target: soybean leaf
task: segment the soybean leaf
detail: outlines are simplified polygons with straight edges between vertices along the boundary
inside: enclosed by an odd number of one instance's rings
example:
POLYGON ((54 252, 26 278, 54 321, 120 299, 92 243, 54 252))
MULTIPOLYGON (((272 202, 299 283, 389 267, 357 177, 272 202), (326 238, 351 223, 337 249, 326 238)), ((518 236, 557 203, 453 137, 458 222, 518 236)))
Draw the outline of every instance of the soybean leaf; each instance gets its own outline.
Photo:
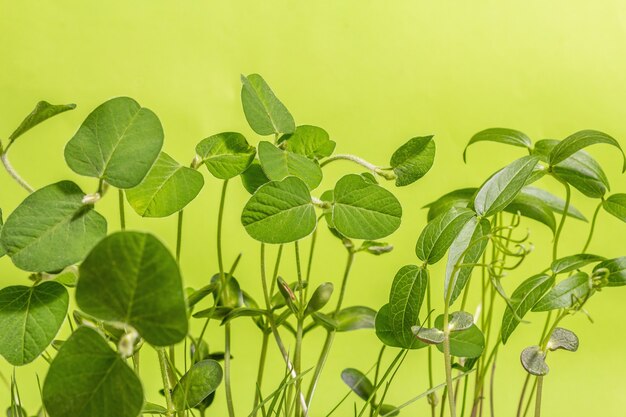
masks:
POLYGON ((144 399, 141 383, 135 373, 116 352, 111 349, 103 337, 95 329, 80 326, 63 345, 50 366, 43 387, 43 402, 49 417, 112 417, 136 417, 141 411, 144 399))
POLYGON ((605 200, 602 203, 603 208, 609 213, 624 222, 626 222, 626 194, 615 194, 610 196, 605 200))
POLYGON ((105 218, 93 210, 93 206, 83 204, 82 200, 85 195, 77 185, 68 181, 61 181, 38 190, 30 195, 11 213, 3 227, 0 239, 2 245, 16 266, 21 269, 35 272, 60 270, 83 259, 87 252, 106 234, 107 224, 105 218))
POLYGON ((472 315, 464 311, 457 311, 450 314, 449 319, 449 330, 452 332, 462 331, 467 329, 471 327, 474 323, 474 319, 472 315))
POLYGON ((31 362, 41 354, 53 340, 64 321, 67 311, 69 300, 68 292, 60 283, 48 281, 32 287, 21 286, 11 286, 0 290, 0 354, 10 363, 15 366, 21 366, 31 362))
POLYGON ((415 251, 418 258, 424 262, 431 264, 435 263, 443 257, 450 246, 460 233, 463 228, 476 214, 471 210, 466 208, 457 209, 453 208, 429 222, 420 235, 417 241, 415 251))
POLYGON ((423 342, 427 344, 437 344, 442 343, 445 339, 445 335, 443 331, 439 329, 435 328, 426 328, 419 326, 413 326, 412 330, 416 338, 423 342))
POLYGON ((265 174, 258 160, 254 160, 252 164, 240 175, 242 183, 244 187, 250 194, 254 194, 258 188, 267 183, 271 181, 265 174))
POLYGON ((513 162, 496 173, 483 184, 478 191, 474 199, 474 208, 479 215, 484 217, 492 215, 500 211, 509 205, 522 189, 531 175, 539 160, 537 156, 525 156, 513 162))
POLYGON ((218 362, 211 360, 203 360, 194 364, 182 377, 175 387, 172 393, 172 399, 174 406, 177 411, 183 411, 195 407, 217 389, 222 379, 222 369, 218 362))
POLYGON ((416 181, 425 175, 431 168, 433 164, 435 156, 435 144, 432 136, 416 137, 411 139, 395 151, 390 160, 390 165, 396 175, 396 186, 406 186, 416 181))
POLYGON ((141 217, 166 217, 181 210, 197 196, 204 184, 203 175, 191 168, 182 166, 167 154, 162 152, 157 160, 141 183, 136 187, 129 189, 125 192, 128 202, 141 217))
POLYGON ((623 158, 623 165, 622 172, 626 172, 626 156, 619 143, 613 138, 605 133, 593 130, 585 130, 574 133, 560 142, 553 148, 549 156, 549 161, 552 166, 566 159, 578 151, 591 145, 602 143, 611 145, 618 148, 622 154, 623 158))
POLYGON ((141 411, 142 414, 153 414, 166 415, 168 410, 164 407, 160 405, 154 403, 146 402, 143 406, 143 407, 141 411))
POLYGON ((295 241, 308 235, 315 229, 317 220, 307 185, 297 177, 288 177, 281 181, 272 181, 260 187, 250 199, 244 208, 241 218, 242 223, 249 235, 255 239, 267 243, 287 243, 295 241))
MULTIPOLYGON (((472 324, 470 328, 460 331, 451 332, 449 337, 450 339, 450 352, 452 356, 471 358, 479 357, 482 353, 485 346, 485 342, 483 334, 476 325, 472 324)), ((443 315, 439 315, 435 320, 435 327, 443 331, 443 315)), ((437 345, 437 349, 443 352, 443 344, 437 345)))
POLYGON ((501 335, 502 343, 505 344, 520 322, 518 318, 523 318, 552 286, 555 280, 554 277, 544 274, 538 274, 527 279, 519 285, 515 291, 511 294, 510 304, 504 311, 501 328, 501 335))
POLYGON ((375 321, 376 311, 368 307, 362 306, 353 306, 351 307, 347 307, 339 311, 333 316, 337 323, 337 331, 342 332, 363 329, 375 328, 375 321))
POLYGON ((237 318, 242 317, 259 317, 267 314, 268 311, 257 308, 241 307, 237 307, 239 308, 234 308, 227 313, 223 318, 220 324, 223 325, 237 318))
POLYGON ((550 337, 547 347, 549 350, 554 351, 560 349, 562 349, 573 352, 577 351, 579 344, 579 340, 575 333, 567 329, 556 327, 553 331, 550 337))
POLYGON ((332 211, 332 221, 336 229, 343 235, 349 238, 373 240, 382 238, 394 232, 400 225, 402 213, 402 207, 394 195, 382 187, 369 181, 361 175, 350 174, 341 178, 334 187, 334 199, 332 211))
POLYGON ((318 312, 314 312, 311 316, 316 324, 318 324, 326 329, 330 331, 338 331, 338 323, 335 319, 328 315, 318 312))
POLYGON ((478 188, 464 188, 447 193, 435 201, 428 204, 423 208, 429 208, 427 219, 429 222, 438 216, 449 211, 452 208, 466 208, 472 200, 478 188))
POLYGON ((116 187, 124 189, 131 188, 139 184, 146 175, 158 156, 163 143, 164 133, 158 117, 150 110, 141 106, 133 99, 126 97, 118 97, 101 104, 88 116, 72 139, 65 146, 65 159, 69 167, 77 174, 99 178, 116 187))
POLYGON ((594 273, 598 273, 602 269, 608 270, 607 282, 607 286, 612 287, 621 286, 626 285, 626 256, 617 258, 604 261, 595 266, 593 270, 594 273))
POLYGON ((166 346, 174 344, 184 339, 188 331, 187 310, 181 278, 177 263, 165 246, 156 238, 150 234, 124 231, 109 235, 95 246, 80 266, 80 277, 76 290, 76 300, 81 310, 101 320, 125 323, 134 327, 147 342, 156 346, 166 346))
POLYGON ((370 397, 374 392, 374 387, 370 380, 368 379, 366 375, 356 369, 352 368, 346 368, 341 373, 341 377, 344 382, 353 392, 363 400, 368 401, 370 397))
POLYGON ((523 350, 520 356, 521 362, 525 370, 532 375, 539 376, 543 376, 549 373, 549 368, 545 362, 545 358, 546 356, 545 352, 541 351, 539 346, 530 346, 523 350))
POLYGON ((247 120, 252 129, 257 133, 261 135, 268 135, 282 133, 288 134, 295 132, 295 123, 292 116, 284 105, 275 95, 263 78, 257 74, 252 74, 246 77, 242 75, 241 78, 242 84, 241 97, 244 113, 247 120))
POLYGON ((466 146, 463 153, 463 159, 465 163, 466 161, 467 148, 471 145, 477 142, 486 141, 501 143, 513 146, 522 147, 530 149, 532 145, 530 138, 522 132, 516 130, 503 128, 490 128, 477 133, 470 140, 466 146))
POLYGON ((196 153, 212 175, 217 178, 226 180, 234 177, 244 172, 252 163, 255 157, 256 151, 254 147, 250 146, 244 136, 239 133, 233 132, 223 132, 204 139, 196 146, 196 153))
POLYGON ((357 252, 364 251, 368 253, 376 256, 391 252, 394 248, 393 245, 384 242, 367 240, 362 242, 361 246, 357 250, 357 252))
POLYGON ((282 150, 269 142, 261 141, 258 146, 259 160, 264 173, 270 180, 277 181, 281 180, 288 176, 294 176, 299 178, 304 181, 311 190, 318 187, 322 179, 322 172, 318 163, 302 155, 287 151, 282 150))
POLYGON ((518 213, 522 216, 535 220, 549 227, 552 232, 556 233, 556 221, 552 209, 549 207, 539 198, 520 192, 509 205, 504 208, 504 211, 515 214, 518 213))
POLYGON ((289 151, 298 154, 306 156, 307 158, 317 160, 331 155, 335 149, 336 143, 329 138, 329 134, 323 129, 319 127, 308 125, 302 125, 295 128, 294 133, 281 137, 280 143, 284 143, 284 148, 289 151))
POLYGON ((589 293, 591 286, 589 275, 583 272, 578 272, 560 282, 536 303, 532 310, 536 312, 545 311, 562 308, 569 308, 585 297, 589 293))
POLYGON ((392 323, 391 306, 389 303, 382 306, 377 313, 375 319, 375 328, 376 334, 380 341, 384 343, 385 345, 393 347, 403 347, 400 341, 396 337, 392 323))
POLYGON ((71 104, 53 105, 45 101, 39 101, 33 110, 21 123, 18 127, 9 137, 9 145, 14 142, 17 138, 44 121, 59 114, 76 108, 76 104, 71 104))
MULTIPOLYGON (((520 191, 520 196, 531 196, 539 199, 554 212, 559 214, 563 214, 565 209, 565 201, 545 190, 531 186, 526 186, 520 191)), ((583 221, 587 221, 586 217, 577 209, 571 204, 569 206, 567 215, 569 216, 583 221)))
POLYGON ((601 256, 590 254, 577 254, 554 260, 551 265, 551 269, 554 274, 561 274, 570 272, 581 268, 591 263, 598 262, 605 260, 605 258, 601 256))
POLYGON ((330 282, 326 282, 319 285, 312 294, 306 307, 306 313, 309 314, 322 309, 328 302, 333 292, 334 288, 333 284, 330 282))

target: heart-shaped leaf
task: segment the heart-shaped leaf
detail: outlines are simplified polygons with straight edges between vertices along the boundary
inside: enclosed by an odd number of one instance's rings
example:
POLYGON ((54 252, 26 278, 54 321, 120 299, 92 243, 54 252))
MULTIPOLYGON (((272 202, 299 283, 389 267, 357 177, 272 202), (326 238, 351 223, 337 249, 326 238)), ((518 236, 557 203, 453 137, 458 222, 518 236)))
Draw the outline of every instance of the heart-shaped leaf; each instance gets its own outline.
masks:
POLYGON ((571 307, 583 299, 589 292, 591 288, 591 283, 589 275, 583 272, 578 272, 560 282, 545 295, 540 301, 536 303, 532 310, 536 312, 571 307))
POLYGON ((567 329, 556 327, 553 331, 550 337, 547 347, 549 350, 554 351, 560 349, 562 349, 573 352, 577 351, 579 344, 579 340, 575 333, 567 329))
POLYGON ((244 136, 239 133, 233 132, 225 132, 208 137, 196 145, 196 153, 200 159, 205 165, 211 174, 217 178, 226 180, 234 177, 244 172, 252 163, 255 157, 256 151, 254 147, 250 146, 244 136))
POLYGON ((590 254, 577 254, 555 260, 551 265, 551 269, 554 274, 561 274, 571 272, 581 268, 591 263, 599 262, 605 260, 605 258, 601 256, 590 254))
POLYGON ((275 95, 263 78, 257 74, 252 74, 248 76, 241 76, 242 86, 241 95, 241 99, 245 116, 251 128, 260 135, 285 134, 293 133, 295 130, 295 123, 292 116, 284 105, 275 95))
POLYGON ((76 104, 53 105, 45 101, 39 101, 31 113, 25 118, 14 132, 9 136, 9 146, 20 136, 27 132, 29 130, 46 120, 59 114, 76 108, 76 104))
POLYGON ((531 346, 524 349, 521 354, 520 357, 522 365, 527 372, 532 375, 539 376, 543 376, 548 374, 549 368, 545 362, 546 353, 541 350, 539 346, 531 346))
POLYGON ((271 181, 265 174, 258 160, 256 160, 240 175, 242 183, 244 187, 250 194, 254 194, 258 188, 267 183, 271 181))
POLYGON ((142 217, 166 217, 181 210, 198 195, 204 184, 203 175, 193 169, 182 166, 163 151, 142 182, 137 186, 126 191, 125 193, 128 201, 135 211, 142 217))
POLYGON ((80 326, 63 345, 50 366, 44 383, 42 395, 46 411, 50 417, 135 417, 140 413, 144 400, 142 385, 135 373, 116 352, 111 349, 103 337, 94 329, 80 326))
POLYGON ((337 331, 341 332, 350 331, 361 329, 370 329, 375 327, 375 323, 376 311, 368 307, 362 306, 351 306, 343 309, 333 316, 337 323, 337 331))
POLYGON ((626 222, 626 194, 615 194, 610 196, 605 200, 602 203, 603 208, 609 213, 624 222, 626 222))
POLYGON ((97 107, 85 120, 77 132, 65 147, 65 159, 69 167, 77 174, 99 178, 116 187, 124 189, 134 187, 142 181, 159 155, 163 143, 164 133, 158 117, 150 110, 141 106, 133 99, 126 97, 119 97, 110 100, 97 107))
POLYGON ((211 360, 203 360, 196 363, 187 371, 176 385, 172 393, 172 399, 174 406, 177 411, 183 411, 195 407, 217 389, 222 379, 222 369, 218 362, 211 360))
POLYGON ((438 344, 442 343, 445 339, 445 334, 442 330, 435 328, 427 328, 419 326, 413 326, 412 329, 413 333, 417 339, 427 344, 438 344))
MULTIPOLYGON (((450 352, 452 356, 467 358, 475 358, 480 356, 484 350, 485 344, 484 335, 476 325, 472 324, 469 328, 461 331, 455 331, 450 333, 450 352)), ((435 320, 435 327, 443 331, 443 315, 439 315, 435 320)), ((437 345, 437 349, 443 352, 443 344, 437 345)))
POLYGON ((431 168, 433 164, 435 156, 435 144, 432 136, 416 137, 411 139, 395 151, 390 160, 390 165, 396 175, 396 186, 406 186, 416 181, 424 176, 431 168))
POLYGON ((125 323, 134 327, 147 342, 156 346, 167 346, 175 344, 185 338, 188 329, 187 312, 182 282, 177 263, 165 246, 156 238, 150 234, 124 231, 112 234, 108 236, 95 246, 80 266, 80 277, 76 290, 76 300, 80 308, 86 313, 102 320, 125 323))
POLYGON ((622 154, 623 158, 623 165, 622 172, 626 172, 626 156, 618 141, 605 133, 593 130, 582 130, 571 135, 557 144, 551 152, 549 156, 549 161, 551 165, 555 165, 562 161, 563 161, 575 153, 590 145, 602 143, 611 145, 618 148, 622 154))
POLYGON ((24 270, 36 272, 61 270, 67 266, 79 262, 98 241, 106 235, 107 224, 105 218, 93 210, 93 206, 83 204, 82 200, 85 195, 77 185, 68 181, 63 181, 45 187, 29 195, 13 212, 7 219, 0 236, 0 242, 17 267, 24 270))
POLYGON ((465 163, 466 161, 467 148, 471 145, 477 142, 485 141, 501 143, 513 146, 522 147, 530 149, 532 145, 530 138, 522 132, 513 129, 501 128, 490 128, 479 132, 472 137, 463 152, 463 159, 465 163))
POLYGON ((281 137, 280 142, 284 144, 284 148, 289 151, 298 154, 303 155, 311 159, 319 159, 330 156, 335 149, 336 143, 329 138, 329 134, 323 129, 319 127, 307 125, 297 126, 294 133, 281 137))
POLYGON ((261 166, 265 174, 270 180, 279 181, 288 176, 294 176, 299 178, 304 181, 311 190, 315 189, 320 183, 323 177, 321 169, 318 163, 302 155, 287 151, 282 150, 269 142, 261 141, 258 146, 259 158, 261 166))
POLYGON ((67 291, 60 283, 48 281, 32 287, 20 286, 11 286, 0 290, 0 354, 10 363, 15 366, 21 366, 31 362, 41 354, 53 340, 64 321, 68 309, 69 297, 67 291))
POLYGON ((603 269, 608 270, 607 282, 606 286, 613 287, 626 285, 626 256, 617 258, 604 261, 600 263, 594 267, 593 272, 596 273, 603 269))
POLYGON ((448 249, 469 221, 476 215, 472 210, 465 208, 453 208, 448 211, 440 215, 428 223, 421 233, 417 241, 415 251, 418 258, 424 262, 431 264, 438 262, 445 254, 448 249))
POLYGON ((368 401, 370 397, 374 392, 374 387, 370 380, 367 377, 367 376, 358 370, 353 368, 347 368, 342 371, 341 376, 342 379, 354 393, 362 399, 368 401))
POLYGON ((332 213, 332 220, 335 228, 343 235, 350 238, 374 240, 387 236, 394 232, 400 225, 402 213, 402 207, 394 195, 382 187, 368 180, 360 175, 350 174, 341 178, 334 187, 334 199, 332 213))
POLYGON ((260 187, 250 199, 244 208, 241 218, 242 223, 249 235, 255 239, 267 243, 289 243, 300 239, 312 233, 316 226, 316 216, 307 185, 297 177, 288 177, 281 181, 272 181, 260 187))

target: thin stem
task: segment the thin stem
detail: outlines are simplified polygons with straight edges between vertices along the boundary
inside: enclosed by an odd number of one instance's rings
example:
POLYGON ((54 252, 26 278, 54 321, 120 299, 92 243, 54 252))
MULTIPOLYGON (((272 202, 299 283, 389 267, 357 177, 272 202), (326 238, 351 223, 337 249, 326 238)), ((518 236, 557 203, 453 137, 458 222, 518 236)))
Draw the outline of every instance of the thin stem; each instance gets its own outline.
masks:
POLYGON ((553 247, 553 261, 557 259, 557 254, 559 241, 567 216, 569 209, 571 197, 571 190, 569 184, 559 178, 555 177, 560 182, 564 185, 566 192, 566 198, 562 216, 558 227, 555 236, 553 247))
POLYGON ((158 348, 157 351, 159 359, 160 368, 162 379, 167 410, 166 415, 168 417, 172 417, 174 410, 174 406, 172 401, 170 380, 168 374, 167 358, 166 355, 165 348, 158 348))
MULTIPOLYGON (((385 351, 386 347, 387 346, 383 344, 379 352, 375 368, 374 386, 376 386, 378 383, 380 369, 380 365, 382 361, 383 355, 385 351)), ((370 407, 370 417, 373 417, 375 411, 373 407, 370 407)), ((376 394, 372 399, 372 403, 376 404, 376 394)))
MULTIPOLYGON (((301 370, 302 342, 303 338, 303 318, 302 309, 304 305, 304 292, 300 259, 300 255, 298 241, 294 242, 296 267, 297 271, 297 276, 299 287, 299 309, 297 319, 296 344, 294 354, 294 365, 296 374, 300 376, 301 370)), ((297 378, 295 385, 296 395, 299 396, 302 392, 302 378, 297 378)), ((296 400, 296 405, 295 415, 299 417, 301 410, 299 404, 296 400)))
POLYGON ((396 179, 396 176, 394 172, 389 170, 385 170, 369 162, 364 159, 354 155, 348 154, 337 154, 328 158, 321 162, 320 167, 323 167, 331 162, 341 160, 347 160, 353 162, 386 179, 391 180, 396 179))
MULTIPOLYGON (((269 333, 265 331, 263 333, 263 337, 261 346, 261 350, 258 369, 257 376, 254 401, 253 406, 255 410, 260 400, 260 391, 263 379, 265 363, 266 359, 269 339, 269 333)), ((258 410, 253 413, 254 417, 257 415, 258 410)))
POLYGON ((121 188, 118 191, 119 219, 120 217, 120 228, 122 231, 126 229, 125 213, 124 206, 124 192, 121 188))
POLYGON ((184 211, 180 210, 178 213, 177 231, 176 252, 176 261, 180 264, 181 253, 182 245, 182 239, 183 219, 183 215, 184 211))
POLYGON ((227 405, 229 416, 232 417, 235 415, 234 411, 234 407, 232 395, 231 384, 230 353, 231 349, 231 323, 227 322, 225 325, 225 345, 224 364, 224 368, 225 386, 227 405))
MULTIPOLYGON (((432 390, 434 385, 433 370, 433 346, 429 344, 427 350, 428 348, 428 354, 427 358, 428 364, 428 377, 429 389, 432 390)), ((431 302, 431 291, 430 278, 427 283, 427 309, 428 313, 427 320, 427 326, 432 329, 432 318, 430 312, 432 311, 431 302)), ((433 392, 428 398, 429 403, 431 408, 431 417, 436 417, 436 393, 433 392)))
POLYGON ((594 213, 592 220, 588 237, 584 246, 581 253, 585 253, 589 247, 590 244, 593 236, 597 218, 600 210, 603 204, 603 201, 600 201, 594 213))
POLYGON ((0 151, 0 159, 5 169, 12 178, 23 188, 30 193, 34 192, 34 188, 29 185, 17 172, 13 167, 10 162, 7 155, 8 146, 7 149, 3 152, 0 151))
POLYGON ((543 376, 538 376, 537 379, 536 397, 535 404, 535 412, 534 416, 536 417, 540 417, 541 413, 542 388, 543 386, 543 376))

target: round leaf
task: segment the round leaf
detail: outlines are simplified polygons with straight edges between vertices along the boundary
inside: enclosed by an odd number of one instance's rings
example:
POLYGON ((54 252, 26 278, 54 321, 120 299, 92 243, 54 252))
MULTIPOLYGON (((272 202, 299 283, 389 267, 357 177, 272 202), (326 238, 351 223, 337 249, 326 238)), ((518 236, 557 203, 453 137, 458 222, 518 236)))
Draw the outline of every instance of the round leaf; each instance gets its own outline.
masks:
POLYGON ((424 262, 431 264, 438 262, 445 254, 448 249, 466 225, 476 215, 471 209, 462 209, 453 208, 430 221, 422 231, 416 243, 415 252, 418 258, 424 262))
POLYGON ((432 136, 416 137, 411 139, 395 151, 391 158, 390 165, 396 175, 396 186, 406 186, 416 181, 425 175, 431 168, 433 164, 435 156, 435 144, 432 136))
POLYGON ((318 163, 302 155, 287 151, 282 150, 269 142, 263 141, 258 144, 260 163, 265 174, 270 180, 278 181, 283 179, 288 176, 294 176, 299 178, 304 181, 311 190, 315 189, 320 183, 323 177, 321 169, 318 163))
POLYGON ((275 95, 263 78, 257 74, 252 74, 248 76, 241 76, 242 86, 241 95, 241 99, 245 116, 251 128, 257 133, 261 135, 269 135, 279 133, 293 133, 295 129, 295 123, 292 116, 284 105, 275 95))
POLYGON ((254 159, 256 152, 255 148, 249 145, 244 136, 239 133, 233 132, 225 132, 208 137, 196 145, 196 153, 212 175, 220 179, 230 179, 242 173, 250 166, 254 159))
POLYGON ((463 159, 465 163, 466 161, 467 148, 471 145, 477 142, 486 141, 501 143, 513 146, 524 147, 530 149, 532 145, 530 138, 522 132, 513 129, 499 128, 491 128, 482 131, 474 135, 466 146, 463 153, 463 159))
POLYGON ((549 368, 545 362, 545 358, 546 354, 540 350, 540 346, 530 346, 523 350, 520 356, 521 362, 525 370, 532 375, 539 376, 543 376, 548 374, 549 368))
POLYGON ((176 385, 172 393, 172 400, 177 411, 183 411, 195 407, 217 389, 222 379, 222 369, 218 362, 211 360, 203 360, 194 364, 185 374, 176 385))

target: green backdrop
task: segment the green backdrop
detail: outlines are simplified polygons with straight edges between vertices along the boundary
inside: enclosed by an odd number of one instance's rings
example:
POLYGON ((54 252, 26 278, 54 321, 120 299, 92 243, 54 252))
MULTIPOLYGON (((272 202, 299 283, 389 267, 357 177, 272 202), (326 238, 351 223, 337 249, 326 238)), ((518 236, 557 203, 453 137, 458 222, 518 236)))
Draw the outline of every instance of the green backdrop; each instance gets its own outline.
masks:
MULTIPOLYGON (((478 185, 483 178, 520 153, 497 145, 481 144, 470 149, 467 166, 462 163, 462 149, 472 134, 484 128, 497 126, 521 129, 534 139, 561 138, 586 127, 606 131, 626 145, 626 5, 622 0, 428 1, 417 0, 213 1, 170 1, 0 0, 0 135, 5 139, 40 98, 55 103, 77 102, 78 108, 30 131, 12 150, 12 163, 36 188, 65 178, 76 181, 85 189, 96 189, 95 181, 75 176, 63 163, 63 147, 89 112, 106 98, 128 95, 158 113, 166 133, 165 150, 179 161, 192 160, 195 144, 204 137, 226 130, 242 131, 253 144, 259 140, 245 123, 239 99, 239 73, 261 73, 300 123, 323 126, 338 143, 338 152, 351 152, 384 164, 393 150, 414 135, 434 134, 438 146, 434 169, 420 182, 398 192, 405 212, 401 229, 389 238, 397 250, 381 258, 363 257, 356 263, 345 305, 360 303, 378 308, 385 303, 394 273, 401 265, 417 262, 412 249, 426 218, 422 206, 450 189, 478 185)), ((579 353, 553 355, 544 390, 545 416, 585 415, 622 416, 626 405, 626 361, 624 357, 626 290, 618 288, 596 297, 587 305, 595 324, 581 314, 567 320, 582 340, 579 353)), ((201 286, 217 269, 213 239, 220 184, 206 176, 207 185, 187 212, 182 267, 187 285, 201 286)), ((372 331, 338 335, 311 415, 322 415, 345 391, 338 373, 345 367, 370 368, 380 345, 372 331)), ((238 279, 259 295, 258 246, 245 233, 238 219, 247 195, 237 184, 227 203, 225 251, 227 262, 243 252, 238 279)), ((536 320, 518 331, 497 359, 497 414, 512 415, 524 375, 518 356, 521 349, 535 340, 542 324, 536 320)), ((251 347, 260 344, 261 334, 246 320, 234 324, 233 363, 234 396, 240 416, 251 408, 257 357, 251 347)), ((411 353, 387 399, 398 404, 427 388, 426 353, 411 353)), ((626 254, 626 227, 603 214, 592 249, 611 257, 626 254)), ((522 269, 504 280, 509 291, 547 261, 551 237, 539 224, 528 222, 537 250, 522 269)), ((313 270, 314 281, 339 280, 345 257, 335 241, 322 232, 319 256, 328 260, 313 270)), ((128 211, 130 228, 152 231, 173 248, 177 220, 142 220, 128 211)), ((621 160, 602 146, 591 149, 612 177, 613 192, 626 192, 626 178, 619 175, 621 160)), ((32 414, 38 398, 34 368, 16 370, 23 400, 32 414)), ((8 213, 26 196, 24 192, 0 171, 0 207, 8 213)), ((15 269, 6 257, 0 260, 1 285, 26 282, 27 275, 15 269)), ((581 248, 587 224, 566 230, 563 252, 581 248)), ((116 198, 111 194, 101 203, 110 220, 110 230, 116 230, 116 198)), ((305 364, 314 365, 322 335, 318 331, 304 354, 305 364)), ((148 399, 157 400, 158 378, 145 378, 148 399)), ((156 356, 142 360, 145 375, 158 372, 156 356)), ((428 406, 421 400, 402 414, 423 416, 428 406)), ((214 327, 208 335, 212 350, 222 350, 222 341, 214 327)), ((279 378, 284 370, 274 349, 272 378, 279 378)), ((225 403, 221 390, 211 415, 224 415, 225 403)), ((0 406, 8 404, 9 392, 0 384, 0 406)), ((442 265, 431 276, 441 286, 442 265)), ((293 265, 286 263, 283 275, 294 275, 293 265)), ((562 192, 556 183, 543 184, 555 193, 562 192)), ((43 359, 37 359, 35 370, 44 372, 43 359)), ((589 217, 593 207, 577 204, 589 217)), ((8 376, 12 369, 2 364, 1 372, 8 376)), ((341 414, 348 414, 352 406, 350 401, 341 414)), ((343 172, 338 163, 333 172, 343 172)))

